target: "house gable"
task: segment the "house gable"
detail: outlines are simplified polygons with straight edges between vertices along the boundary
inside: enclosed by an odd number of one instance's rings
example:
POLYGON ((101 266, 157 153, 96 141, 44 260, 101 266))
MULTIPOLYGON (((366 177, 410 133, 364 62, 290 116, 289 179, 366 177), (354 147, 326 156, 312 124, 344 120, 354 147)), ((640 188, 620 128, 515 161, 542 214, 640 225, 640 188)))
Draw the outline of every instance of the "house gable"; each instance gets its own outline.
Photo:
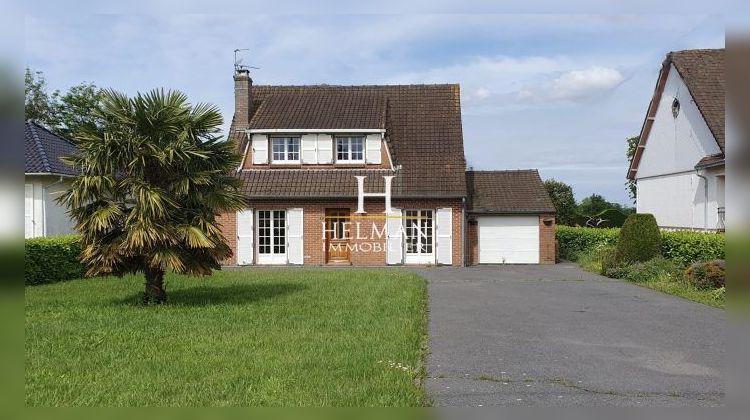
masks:
POLYGON ((707 156, 715 155, 721 153, 719 145, 684 80, 674 64, 669 64, 663 72, 657 85, 658 97, 651 105, 657 107, 650 112, 643 130, 638 155, 631 167, 630 175, 635 179, 693 171, 697 163, 707 156), (673 112, 675 98, 680 103, 676 118, 673 112))

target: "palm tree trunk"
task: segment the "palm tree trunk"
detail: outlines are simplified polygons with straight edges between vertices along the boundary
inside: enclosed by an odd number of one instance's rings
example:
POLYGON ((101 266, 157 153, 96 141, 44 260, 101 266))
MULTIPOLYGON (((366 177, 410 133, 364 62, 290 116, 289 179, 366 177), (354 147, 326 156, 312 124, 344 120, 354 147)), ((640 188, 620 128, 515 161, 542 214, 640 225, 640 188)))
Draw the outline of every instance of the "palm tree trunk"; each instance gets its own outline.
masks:
POLYGON ((146 280, 143 301, 144 304, 149 304, 153 303, 158 304, 166 303, 166 292, 164 288, 164 270, 160 268, 156 268, 146 265, 144 271, 146 280))

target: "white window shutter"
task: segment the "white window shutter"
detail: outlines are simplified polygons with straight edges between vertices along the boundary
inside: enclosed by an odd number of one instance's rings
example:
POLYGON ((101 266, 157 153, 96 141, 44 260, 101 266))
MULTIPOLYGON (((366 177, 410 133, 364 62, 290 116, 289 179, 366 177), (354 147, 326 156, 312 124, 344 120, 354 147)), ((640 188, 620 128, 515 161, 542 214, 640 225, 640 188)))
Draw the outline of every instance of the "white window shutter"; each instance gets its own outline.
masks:
POLYGON ((402 226, 401 209, 392 208, 392 212, 387 215, 386 228, 387 233, 386 246, 386 263, 391 265, 396 264, 401 264, 403 261, 403 230, 402 226))
POLYGON ((366 138, 366 163, 379 164, 381 163, 381 142, 382 134, 368 134, 366 138))
POLYGON ((245 209, 237 211, 236 218, 237 244, 237 253, 236 257, 238 265, 249 265, 253 263, 254 252, 253 241, 254 237, 253 218, 253 209, 245 209))
POLYGON ((317 134, 305 134, 301 136, 301 144, 302 153, 301 157, 302 163, 307 164, 318 164, 317 149, 317 134))
POLYGON ((452 265, 452 208, 441 208, 437 209, 436 226, 437 233, 436 237, 437 245, 437 263, 440 264, 452 265))
POLYGON ((253 134, 251 139, 252 151, 252 158, 253 164, 264 164, 268 163, 268 136, 261 134, 253 134))
POLYGON ((304 263, 303 238, 303 208, 292 208, 287 210, 287 219, 288 223, 287 238, 288 238, 287 251, 288 262, 291 264, 298 264, 300 265, 304 263))
POLYGON ((323 164, 328 164, 333 162, 333 140, 331 135, 325 134, 318 134, 317 139, 318 163, 323 164))

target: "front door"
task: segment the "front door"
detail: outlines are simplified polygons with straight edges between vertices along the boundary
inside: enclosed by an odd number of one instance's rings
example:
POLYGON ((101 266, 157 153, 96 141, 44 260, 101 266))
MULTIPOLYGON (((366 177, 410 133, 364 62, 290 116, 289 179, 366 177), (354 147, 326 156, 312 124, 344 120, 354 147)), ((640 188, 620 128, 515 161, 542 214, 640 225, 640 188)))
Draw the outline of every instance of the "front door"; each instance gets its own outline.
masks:
POLYGON ((286 210, 257 210, 257 222, 258 264, 287 264, 287 241, 286 214, 286 210))
POLYGON ((350 264, 350 254, 349 239, 351 227, 344 224, 350 221, 349 213, 349 209, 326 209, 326 227, 325 231, 326 235, 326 262, 330 264, 350 264))

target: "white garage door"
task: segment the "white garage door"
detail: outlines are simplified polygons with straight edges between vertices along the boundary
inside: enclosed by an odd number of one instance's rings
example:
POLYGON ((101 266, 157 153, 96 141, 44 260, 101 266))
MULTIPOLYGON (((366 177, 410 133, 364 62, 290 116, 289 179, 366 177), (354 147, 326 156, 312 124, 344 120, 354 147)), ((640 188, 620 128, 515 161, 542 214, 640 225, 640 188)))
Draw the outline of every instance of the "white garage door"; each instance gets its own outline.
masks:
POLYGON ((479 263, 534 264, 539 263, 539 216, 478 216, 479 263))

